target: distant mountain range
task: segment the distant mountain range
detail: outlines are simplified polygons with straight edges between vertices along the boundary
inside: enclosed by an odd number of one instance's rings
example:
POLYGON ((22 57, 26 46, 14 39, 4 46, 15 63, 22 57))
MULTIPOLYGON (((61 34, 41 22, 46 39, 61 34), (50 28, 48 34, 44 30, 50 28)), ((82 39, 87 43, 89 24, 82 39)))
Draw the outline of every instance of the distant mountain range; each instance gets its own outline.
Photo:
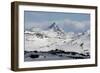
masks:
POLYGON ((85 53, 90 52, 90 32, 89 30, 85 32, 80 33, 68 32, 63 32, 65 31, 61 28, 54 22, 55 23, 53 23, 45 30, 38 28, 34 28, 34 27, 29 30, 27 30, 24 32, 25 36, 24 34, 25 38, 25 51, 36 51, 34 50, 39 51, 48 51, 57 49, 62 50, 67 52, 69 51, 81 53, 85 53))

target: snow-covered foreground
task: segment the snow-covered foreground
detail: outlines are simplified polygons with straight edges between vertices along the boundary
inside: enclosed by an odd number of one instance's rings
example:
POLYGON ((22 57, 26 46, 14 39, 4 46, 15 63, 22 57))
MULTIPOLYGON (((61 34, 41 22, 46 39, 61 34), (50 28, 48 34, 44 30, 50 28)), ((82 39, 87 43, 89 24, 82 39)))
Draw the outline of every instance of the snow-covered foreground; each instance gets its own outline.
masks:
POLYGON ((25 43, 25 51, 29 52, 36 51, 41 52, 39 51, 43 52, 47 52, 53 50, 57 50, 55 49, 61 50, 65 52, 75 52, 77 53, 86 55, 90 53, 90 34, 89 30, 85 32, 79 33, 69 32, 65 32, 54 23, 55 24, 53 24, 49 27, 47 28, 49 29, 43 30, 42 30, 38 28, 31 28, 33 29, 29 31, 25 31, 24 35, 25 39, 24 37, 25 43))

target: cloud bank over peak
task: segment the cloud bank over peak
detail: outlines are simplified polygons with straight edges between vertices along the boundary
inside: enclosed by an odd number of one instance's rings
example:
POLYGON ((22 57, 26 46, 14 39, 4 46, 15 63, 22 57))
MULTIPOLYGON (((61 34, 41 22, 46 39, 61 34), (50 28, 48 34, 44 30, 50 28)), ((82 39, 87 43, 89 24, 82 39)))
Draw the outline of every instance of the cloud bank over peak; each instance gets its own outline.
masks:
POLYGON ((46 29, 48 27, 54 22, 66 32, 82 32, 86 31, 90 29, 90 15, 89 14, 79 13, 66 13, 52 12, 41 12, 35 11, 35 12, 33 11, 29 12, 31 11, 25 11, 24 16, 25 14, 25 22, 24 20, 25 24, 24 23, 25 27, 25 31, 27 29, 31 29, 33 27, 37 27, 42 29, 46 29))

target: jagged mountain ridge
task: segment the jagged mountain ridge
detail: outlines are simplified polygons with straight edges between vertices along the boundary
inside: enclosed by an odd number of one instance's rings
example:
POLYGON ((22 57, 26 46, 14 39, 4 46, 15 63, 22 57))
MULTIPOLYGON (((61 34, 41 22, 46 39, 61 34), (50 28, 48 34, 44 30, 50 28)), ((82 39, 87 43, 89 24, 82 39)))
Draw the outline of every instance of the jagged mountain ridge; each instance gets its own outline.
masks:
POLYGON ((64 36, 65 34, 63 29, 61 29, 55 22, 49 26, 48 29, 49 31, 56 32, 58 36, 64 36))
POLYGON ((73 34, 70 38, 70 35, 65 32, 60 28, 58 27, 56 23, 52 23, 54 24, 51 24, 51 26, 49 26, 47 30, 35 31, 27 31, 27 34, 25 31, 25 50, 28 51, 35 51, 33 50, 42 51, 48 51, 52 50, 59 49, 66 51, 72 51, 77 52, 84 53, 84 50, 88 50, 89 53, 90 43, 90 36, 87 36, 91 34, 88 32, 88 31, 83 34, 77 35, 79 34, 75 34, 75 38, 73 34), (65 38, 68 36, 69 36, 69 38, 65 38), (83 46, 80 45, 83 44, 83 46), (73 36, 74 38, 71 37, 73 36))
POLYGON ((55 32, 59 32, 57 31, 64 33, 62 29, 58 26, 56 25, 58 24, 54 23, 52 24, 47 28, 51 30, 51 29, 55 31, 55 32))

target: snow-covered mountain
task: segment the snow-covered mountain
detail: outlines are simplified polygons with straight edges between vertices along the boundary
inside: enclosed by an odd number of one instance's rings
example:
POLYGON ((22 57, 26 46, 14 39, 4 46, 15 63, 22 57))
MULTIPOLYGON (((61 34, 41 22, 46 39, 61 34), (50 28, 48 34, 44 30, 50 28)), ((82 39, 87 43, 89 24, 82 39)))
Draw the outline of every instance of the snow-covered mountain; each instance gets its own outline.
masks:
POLYGON ((46 31, 43 32, 47 34, 48 33, 48 36, 50 36, 50 37, 56 37, 56 38, 58 37, 58 38, 65 38, 65 33, 64 33, 64 30, 58 26, 55 22, 49 26, 48 28, 46 29, 46 31), (46 32, 47 32, 47 33, 46 32))
POLYGON ((25 51, 36 51, 34 50, 41 51, 48 51, 57 49, 67 51, 65 52, 69 51, 81 53, 86 53, 90 51, 90 34, 89 30, 85 32, 81 33, 77 33, 77 34, 73 32, 64 32, 64 30, 59 27, 56 23, 54 23, 50 25, 47 29, 48 30, 44 30, 37 28, 39 29, 35 28, 32 28, 33 31, 25 31, 24 35, 25 37, 25 51), (35 30, 36 29, 38 30, 35 30))
POLYGON ((64 34, 64 31, 58 26, 57 25, 55 22, 48 27, 49 30, 54 32, 58 32, 58 34, 64 34))

